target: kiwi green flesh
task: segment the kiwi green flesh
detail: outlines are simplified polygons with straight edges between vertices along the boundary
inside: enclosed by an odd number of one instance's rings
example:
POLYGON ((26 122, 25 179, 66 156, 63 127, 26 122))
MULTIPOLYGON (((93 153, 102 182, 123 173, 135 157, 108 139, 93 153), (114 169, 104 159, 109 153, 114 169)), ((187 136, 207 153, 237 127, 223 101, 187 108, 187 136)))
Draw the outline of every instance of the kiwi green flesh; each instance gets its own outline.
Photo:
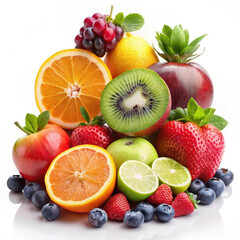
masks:
POLYGON ((126 71, 109 82, 102 92, 100 103, 101 112, 105 120, 110 127, 118 132, 127 133, 132 133, 144 130, 152 126, 162 117, 166 110, 169 102, 169 91, 167 86, 160 76, 151 70, 139 68, 126 71))

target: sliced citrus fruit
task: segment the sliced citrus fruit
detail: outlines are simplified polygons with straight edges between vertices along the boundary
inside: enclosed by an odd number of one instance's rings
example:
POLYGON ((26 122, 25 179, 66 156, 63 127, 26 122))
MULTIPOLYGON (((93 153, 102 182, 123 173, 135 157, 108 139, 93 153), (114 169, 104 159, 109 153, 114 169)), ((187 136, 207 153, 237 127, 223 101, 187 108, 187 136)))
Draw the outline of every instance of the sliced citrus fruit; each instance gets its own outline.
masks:
POLYGON ((103 148, 93 145, 80 145, 69 149, 58 155, 51 164, 45 176, 45 181, 46 189, 51 200, 66 209, 75 212, 87 212, 96 207, 98 207, 104 203, 110 196, 114 190, 116 179, 116 168, 113 160, 109 153, 103 148))
POLYGON ((111 74, 108 68, 104 62, 94 54, 84 49, 70 49, 66 50, 60 51, 50 57, 43 63, 38 72, 35 84, 35 97, 38 108, 41 112, 46 110, 50 110, 50 121, 66 129, 75 129, 80 122, 85 122, 80 113, 80 106, 83 106, 88 112, 91 118, 100 114, 100 98, 102 91, 107 83, 112 79, 111 74))
POLYGON ((150 167, 146 164, 142 162, 134 160, 130 160, 125 162, 120 166, 118 173, 118 186, 119 190, 125 194, 127 198, 133 201, 141 201, 147 198, 153 194, 155 192, 159 185, 159 181, 157 176, 150 167))
POLYGON ((161 183, 164 183, 170 186, 174 194, 177 194, 186 190, 187 190, 191 182, 191 175, 188 169, 184 166, 178 162, 170 158, 164 157, 163 157, 156 159, 152 164, 152 168, 153 170, 157 175, 161 183))

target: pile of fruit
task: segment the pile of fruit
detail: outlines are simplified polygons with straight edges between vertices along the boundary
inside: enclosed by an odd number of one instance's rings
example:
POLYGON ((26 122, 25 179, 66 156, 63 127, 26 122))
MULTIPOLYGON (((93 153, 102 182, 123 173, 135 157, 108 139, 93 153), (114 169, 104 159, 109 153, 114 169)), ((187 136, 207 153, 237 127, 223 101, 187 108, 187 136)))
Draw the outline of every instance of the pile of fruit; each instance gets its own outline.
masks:
POLYGON ((168 222, 175 217, 191 214, 196 209, 198 204, 207 205, 211 204, 233 180, 234 176, 230 170, 220 167, 225 145, 222 131, 227 125, 227 121, 215 114, 215 109, 210 107, 213 97, 213 85, 208 73, 199 65, 190 61, 200 56, 194 53, 199 47, 199 42, 207 35, 202 35, 189 43, 189 32, 180 25, 171 28, 165 24, 161 32, 157 32, 156 38, 163 53, 152 47, 145 39, 131 35, 129 31, 135 31, 143 26, 144 20, 140 14, 130 14, 125 17, 123 13, 119 13, 113 18, 113 7, 109 16, 96 13, 84 20, 84 25, 75 39, 76 48, 60 51, 48 58, 39 69, 35 83, 35 99, 40 112, 39 116, 27 113, 24 128, 18 122, 14 122, 26 135, 16 141, 13 148, 13 160, 20 174, 11 176, 7 181, 8 188, 15 192, 20 192, 37 207, 41 210, 43 218, 50 221, 55 220, 60 216, 61 208, 78 213, 88 212, 89 223, 95 227, 102 227, 108 220, 124 222, 128 226, 134 228, 154 219, 160 222, 168 222), (161 57, 168 62, 159 62, 157 54, 161 57), (104 61, 99 58, 105 56, 104 61))

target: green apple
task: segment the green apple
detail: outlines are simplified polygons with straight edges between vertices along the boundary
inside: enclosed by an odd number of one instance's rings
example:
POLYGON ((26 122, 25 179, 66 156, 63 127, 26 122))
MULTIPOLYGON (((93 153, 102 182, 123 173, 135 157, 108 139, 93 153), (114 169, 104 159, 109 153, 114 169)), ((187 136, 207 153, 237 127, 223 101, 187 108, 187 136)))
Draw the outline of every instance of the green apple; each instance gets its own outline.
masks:
POLYGON ((130 137, 125 137, 127 138, 122 138, 117 140, 110 144, 106 150, 108 151, 113 158, 115 162, 117 170, 121 165, 121 164, 128 160, 135 160, 143 162, 148 165, 151 166, 152 162, 158 158, 158 155, 156 150, 152 144, 150 142, 143 138, 137 137, 136 138, 130 137))

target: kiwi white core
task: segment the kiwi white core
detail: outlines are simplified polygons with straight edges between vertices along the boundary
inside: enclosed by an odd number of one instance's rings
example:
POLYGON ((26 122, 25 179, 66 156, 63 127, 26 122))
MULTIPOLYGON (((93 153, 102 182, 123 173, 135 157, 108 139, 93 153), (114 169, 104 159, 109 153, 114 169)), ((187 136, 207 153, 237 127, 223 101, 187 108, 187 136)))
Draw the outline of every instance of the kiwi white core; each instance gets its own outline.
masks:
POLYGON ((124 107, 128 109, 132 109, 137 106, 138 109, 139 108, 146 106, 146 105, 148 101, 149 100, 145 98, 142 94, 142 93, 141 89, 137 89, 132 95, 123 100, 123 103, 122 103, 124 107), (137 102, 137 105, 136 104, 137 102))

